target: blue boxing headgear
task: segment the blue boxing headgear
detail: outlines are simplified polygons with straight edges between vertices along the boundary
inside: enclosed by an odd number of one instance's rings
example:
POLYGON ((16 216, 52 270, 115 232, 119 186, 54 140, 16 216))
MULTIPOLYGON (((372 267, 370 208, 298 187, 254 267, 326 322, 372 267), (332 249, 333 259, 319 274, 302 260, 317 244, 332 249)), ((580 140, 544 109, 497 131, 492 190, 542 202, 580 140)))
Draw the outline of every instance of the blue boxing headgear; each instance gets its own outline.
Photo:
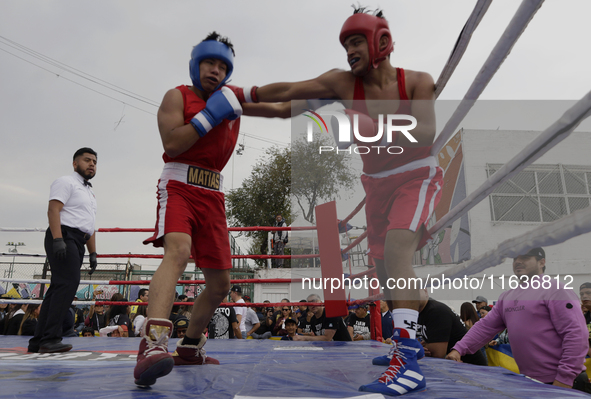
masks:
POLYGON ((228 67, 225 79, 215 88, 216 90, 226 83, 233 71, 233 60, 234 58, 232 50, 226 45, 216 40, 206 40, 194 47, 191 54, 190 67, 190 76, 194 86, 201 90, 204 90, 200 81, 200 72, 199 65, 202 60, 210 58, 218 59, 224 62, 228 67))

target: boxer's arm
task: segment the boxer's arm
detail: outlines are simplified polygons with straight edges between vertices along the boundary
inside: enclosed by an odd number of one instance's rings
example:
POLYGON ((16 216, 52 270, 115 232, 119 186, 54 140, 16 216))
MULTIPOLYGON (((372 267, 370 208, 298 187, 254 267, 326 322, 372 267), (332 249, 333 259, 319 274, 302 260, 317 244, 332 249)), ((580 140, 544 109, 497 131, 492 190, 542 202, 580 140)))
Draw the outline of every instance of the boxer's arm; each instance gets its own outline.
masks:
POLYGON ((343 75, 348 73, 342 70, 334 69, 313 79, 299 82, 286 82, 269 84, 258 88, 257 93, 258 100, 261 102, 282 102, 299 99, 332 98, 342 98, 339 88, 342 84, 343 75))
POLYGON ((190 124, 185 124, 184 119, 184 106, 182 94, 178 89, 171 89, 165 95, 158 111, 157 116, 159 130, 165 153, 169 156, 173 158, 188 150, 200 137, 196 132, 194 127, 190 124))
POLYGON ((414 143, 410 142, 404 135, 400 135, 396 144, 405 147, 423 147, 432 145, 436 132, 436 122, 434 106, 435 94, 435 87, 433 79, 430 74, 423 72, 407 71, 406 85, 409 97, 411 100, 411 114, 417 119, 417 126, 409 132, 418 142, 414 143))
POLYGON ((301 114, 309 107, 306 100, 297 100, 289 102, 291 101, 277 103, 242 103, 243 111, 243 115, 250 116, 272 118, 282 118, 284 119, 301 114), (293 107, 293 113, 291 112, 293 107))

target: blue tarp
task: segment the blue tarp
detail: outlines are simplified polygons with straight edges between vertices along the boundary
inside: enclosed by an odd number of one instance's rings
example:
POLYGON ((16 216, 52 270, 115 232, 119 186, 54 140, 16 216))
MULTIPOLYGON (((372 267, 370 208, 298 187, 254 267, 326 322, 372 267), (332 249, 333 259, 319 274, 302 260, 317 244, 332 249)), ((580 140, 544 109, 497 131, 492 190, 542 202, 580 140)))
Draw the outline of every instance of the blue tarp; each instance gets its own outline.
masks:
MULTIPOLYGON (((175 367, 171 374, 162 378, 150 389, 138 389, 133 382, 133 371, 139 338, 68 338, 63 340, 74 345, 74 350, 63 354, 40 355, 26 353, 27 337, 0 336, 0 398, 109 398, 195 398, 298 397, 341 398, 359 396, 358 387, 379 377, 386 367, 371 366, 371 359, 388 351, 387 345, 371 341, 314 343, 268 340, 209 340, 206 345, 207 354, 220 360, 220 365, 175 367)), ((427 391, 404 396, 427 398, 589 398, 587 394, 537 383, 499 367, 486 367, 457 363, 441 359, 426 358, 419 361, 428 383, 427 391)), ((174 350, 176 340, 171 340, 170 351, 174 350)))

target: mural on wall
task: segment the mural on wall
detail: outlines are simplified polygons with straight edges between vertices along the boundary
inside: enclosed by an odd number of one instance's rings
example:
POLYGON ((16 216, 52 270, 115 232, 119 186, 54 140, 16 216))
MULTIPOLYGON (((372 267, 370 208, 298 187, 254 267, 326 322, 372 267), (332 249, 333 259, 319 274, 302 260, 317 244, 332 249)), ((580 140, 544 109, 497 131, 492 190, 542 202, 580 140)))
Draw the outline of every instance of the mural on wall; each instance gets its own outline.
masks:
MULTIPOLYGON (((118 293, 118 287, 110 285, 80 285, 78 290, 75 295, 80 300, 92 300, 93 292, 97 290, 103 291, 96 296, 96 300, 109 300, 113 294, 118 293)), ((26 299, 39 299, 42 284, 36 284, 32 283, 28 284, 24 283, 19 284, 13 283, 11 288, 5 294, 11 297, 17 299, 21 298, 26 299)), ((44 293, 45 295, 49 288, 49 284, 45 284, 44 293)))
MULTIPOLYGON (((428 225, 432 226, 467 196, 462 143, 462 130, 459 130, 438 154, 438 164, 444 171, 444 180, 441 199, 428 225)), ((467 213, 433 237, 432 241, 425 245, 420 251, 421 264, 438 264, 459 263, 471 258, 471 248, 469 218, 467 213)))

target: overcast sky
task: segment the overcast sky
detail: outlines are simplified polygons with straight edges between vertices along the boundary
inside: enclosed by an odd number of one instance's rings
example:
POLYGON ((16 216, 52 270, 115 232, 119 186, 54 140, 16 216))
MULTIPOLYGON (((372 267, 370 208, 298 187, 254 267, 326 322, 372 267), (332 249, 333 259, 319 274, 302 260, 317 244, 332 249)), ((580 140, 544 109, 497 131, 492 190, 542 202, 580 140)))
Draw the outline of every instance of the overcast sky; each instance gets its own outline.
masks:
MULTIPOLYGON (((0 171, 0 227, 46 228, 49 187, 54 179, 72 172, 71 159, 74 150, 87 145, 98 151, 98 171, 93 183, 98 202, 97 227, 154 227, 157 183, 162 167, 162 148, 156 124, 156 109, 166 91, 180 84, 190 84, 188 64, 191 48, 214 29, 232 40, 236 51, 235 68, 231 83, 241 86, 308 79, 334 68, 347 68, 346 55, 337 38, 343 22, 352 13, 351 1, 173 1, 0 1, 0 171), (59 62, 70 70, 58 68, 59 62)), ((584 0, 546 0, 481 98, 486 99, 530 99, 534 100, 579 99, 591 89, 589 39, 591 35, 591 3, 584 0)), ((396 42, 392 65, 425 71, 437 79, 473 6, 474 1, 402 0, 363 4, 382 7, 396 42)), ((461 99, 520 4, 515 0, 495 0, 477 29, 468 50, 440 99, 445 100, 461 99)), ((235 157, 224 170, 226 190, 239 186, 267 147, 276 144, 286 147, 290 141, 290 121, 246 118, 242 118, 240 143, 246 144, 244 155, 235 157)), ((100 233, 97 237, 98 253, 161 253, 140 243, 150 234, 100 233)), ((19 252, 43 254, 42 233, 0 233, 0 252, 6 252, 8 240, 27 243, 19 252)))

